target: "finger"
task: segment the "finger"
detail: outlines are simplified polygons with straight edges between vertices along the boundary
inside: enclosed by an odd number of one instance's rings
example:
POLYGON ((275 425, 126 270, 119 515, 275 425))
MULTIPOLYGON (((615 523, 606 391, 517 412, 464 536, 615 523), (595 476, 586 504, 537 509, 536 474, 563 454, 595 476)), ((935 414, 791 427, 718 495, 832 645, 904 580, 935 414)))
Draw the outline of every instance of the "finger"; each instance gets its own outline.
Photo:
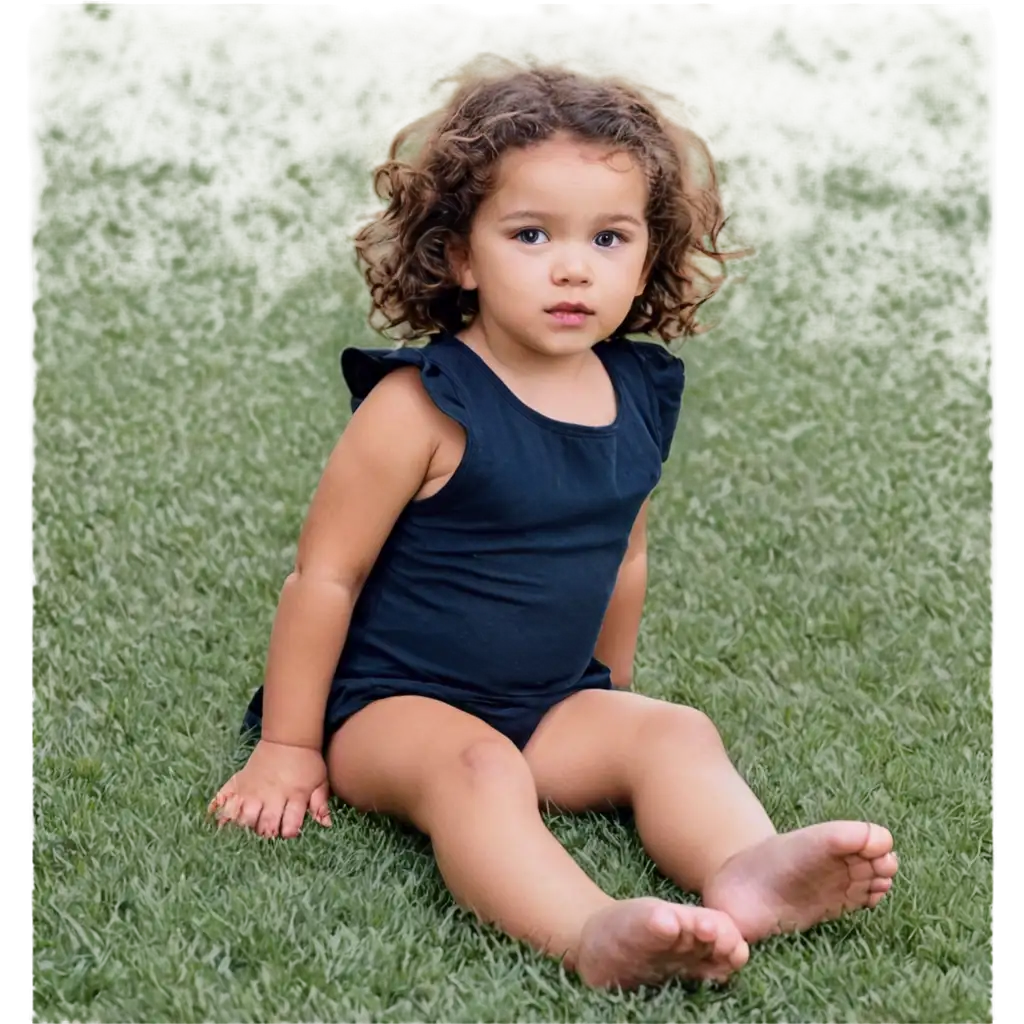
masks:
POLYGON ((273 837, 278 835, 281 827, 282 816, 285 805, 284 797, 276 797, 269 800, 264 804, 255 827, 258 834, 265 837, 273 837))
POLYGON ((236 819, 241 805, 241 799, 236 793, 232 793, 220 809, 217 815, 218 828, 222 827, 236 819))
POLYGON ((241 809, 236 819, 238 824, 254 830, 263 806, 263 801, 255 797, 248 797, 242 804, 241 809))
POLYGON ((314 791, 310 799, 310 811, 315 820, 321 825, 325 827, 330 827, 332 823, 330 816, 328 802, 329 792, 329 786, 325 783, 314 791))
POLYGON ((234 785, 234 777, 222 785, 208 805, 207 813, 211 814, 224 804, 230 796, 236 792, 234 785))
POLYGON ((288 800, 284 808, 281 830, 281 835, 285 838, 293 838, 299 835, 305 816, 307 805, 305 801, 292 798, 288 800))

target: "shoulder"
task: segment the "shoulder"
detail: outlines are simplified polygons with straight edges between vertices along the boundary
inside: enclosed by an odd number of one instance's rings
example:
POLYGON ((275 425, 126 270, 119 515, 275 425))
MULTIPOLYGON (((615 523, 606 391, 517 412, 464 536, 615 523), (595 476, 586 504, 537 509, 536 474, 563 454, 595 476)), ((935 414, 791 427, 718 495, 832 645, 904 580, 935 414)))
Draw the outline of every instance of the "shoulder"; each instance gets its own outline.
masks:
POLYGON ((405 347, 390 349, 365 349, 350 347, 341 352, 341 371, 352 397, 353 413, 373 393, 379 391, 383 400, 418 405, 425 414, 436 417, 441 413, 467 427, 468 414, 462 386, 450 365, 451 360, 442 346, 430 344, 420 347, 405 347))
POLYGON ((370 409, 377 414, 385 413, 398 416, 430 420, 438 418, 438 409, 431 400, 422 380, 419 370, 413 366, 400 366, 377 381, 360 399, 353 402, 354 412, 361 410, 360 417, 365 419, 370 409))
POLYGON ((621 350, 628 352, 639 367, 645 378, 659 394, 670 395, 674 393, 681 394, 685 384, 685 367, 683 361, 662 344, 636 341, 626 338, 619 338, 614 342, 621 350))
POLYGON ((342 376, 355 402, 361 402, 384 379, 400 371, 412 370, 402 375, 407 378, 414 375, 421 376, 439 366, 435 352, 428 346, 413 346, 393 348, 362 348, 351 346, 342 350, 340 360, 342 376))

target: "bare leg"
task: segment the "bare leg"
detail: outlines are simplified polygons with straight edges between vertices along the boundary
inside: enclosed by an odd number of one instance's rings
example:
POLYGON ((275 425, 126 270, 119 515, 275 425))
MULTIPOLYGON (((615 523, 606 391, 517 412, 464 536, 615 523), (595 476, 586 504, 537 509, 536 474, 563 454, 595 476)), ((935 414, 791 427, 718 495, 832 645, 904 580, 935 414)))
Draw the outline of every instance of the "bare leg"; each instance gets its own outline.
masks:
POLYGON ((704 904, 730 914, 748 943, 780 931, 801 930, 848 910, 876 906, 890 887, 897 865, 888 831, 862 822, 830 822, 780 835, 731 763, 712 722, 696 710, 626 692, 593 690, 576 694, 548 713, 524 752, 537 781, 539 796, 572 811, 607 802, 632 805, 642 843, 659 868, 682 888, 702 894, 704 904))
POLYGON ((489 923, 574 967, 588 984, 629 986, 663 981, 672 976, 725 978, 745 961, 748 949, 728 916, 712 909, 688 907, 655 899, 616 901, 601 891, 546 828, 540 816, 534 780, 524 758, 510 741, 476 718, 435 700, 409 696, 379 700, 351 718, 332 740, 327 756, 331 787, 349 805, 406 819, 430 837, 442 876, 456 900, 489 923))

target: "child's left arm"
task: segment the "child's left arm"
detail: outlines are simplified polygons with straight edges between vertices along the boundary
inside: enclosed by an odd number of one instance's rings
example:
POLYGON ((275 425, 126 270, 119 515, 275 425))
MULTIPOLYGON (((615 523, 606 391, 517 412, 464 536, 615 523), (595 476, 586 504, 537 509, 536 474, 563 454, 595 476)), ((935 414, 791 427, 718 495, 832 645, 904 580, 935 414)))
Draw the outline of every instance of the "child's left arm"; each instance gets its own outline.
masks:
POLYGON ((610 668, 613 686, 627 690, 632 686, 633 666, 647 583, 647 549, 646 526, 649 497, 643 503, 632 528, 626 552, 622 561, 595 648, 594 657, 610 668))

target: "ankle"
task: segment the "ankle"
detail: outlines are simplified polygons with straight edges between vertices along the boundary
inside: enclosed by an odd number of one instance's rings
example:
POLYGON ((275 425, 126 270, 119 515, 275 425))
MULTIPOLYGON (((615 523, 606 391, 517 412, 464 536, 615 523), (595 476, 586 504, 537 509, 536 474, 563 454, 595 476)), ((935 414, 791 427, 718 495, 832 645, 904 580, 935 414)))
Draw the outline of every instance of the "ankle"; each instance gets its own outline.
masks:
POLYGON ((559 957, 567 970, 578 971, 580 951, 584 943, 586 934, 591 924, 609 908, 622 902, 606 895, 606 899, 594 907, 584 919, 573 940, 568 946, 565 952, 559 957))
POLYGON ((778 833, 772 832, 771 834, 762 836, 747 845, 731 850, 722 857, 714 862, 715 866, 705 872, 702 886, 697 890, 703 896, 707 889, 713 887, 715 882, 722 877, 730 873, 743 858, 747 854, 761 845, 778 833))

